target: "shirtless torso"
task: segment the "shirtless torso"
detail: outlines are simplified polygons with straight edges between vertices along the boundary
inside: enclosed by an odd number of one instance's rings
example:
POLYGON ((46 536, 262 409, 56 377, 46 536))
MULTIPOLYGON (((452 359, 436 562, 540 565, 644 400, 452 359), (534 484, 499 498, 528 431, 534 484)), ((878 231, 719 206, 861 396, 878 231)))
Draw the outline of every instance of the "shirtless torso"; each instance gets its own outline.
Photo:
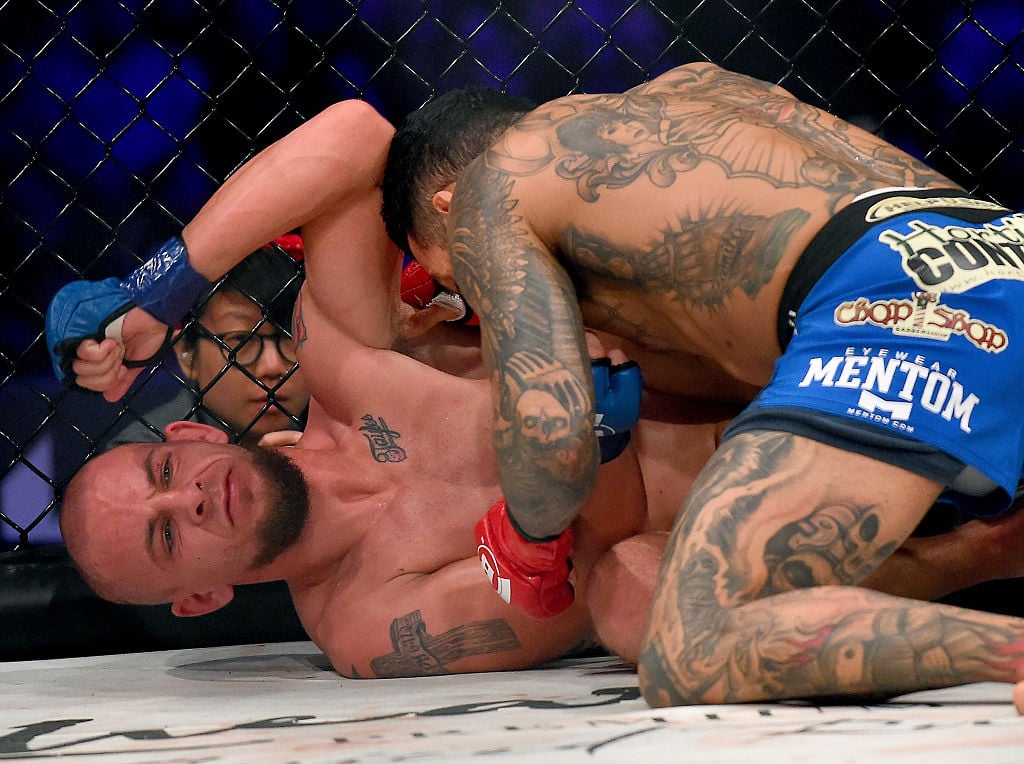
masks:
MULTIPOLYGON (((653 528, 666 532, 697 469, 685 474, 669 462, 681 447, 673 429, 652 428, 642 443, 659 478, 649 509, 634 448, 602 468, 598 490, 578 519, 574 566, 576 604, 554 620, 534 621, 495 596, 477 558, 473 526, 501 494, 491 432, 489 382, 447 375, 390 349, 402 335, 400 325, 409 312, 399 301, 400 251, 388 240, 380 220, 380 178, 391 127, 364 102, 348 101, 331 107, 267 149, 228 180, 183 231, 193 265, 214 278, 268 236, 301 224, 305 249, 306 279, 293 317, 297 354, 312 395, 307 427, 297 445, 282 450, 301 469, 309 486, 310 508, 306 527, 296 542, 267 565, 251 569, 254 524, 264 512, 248 456, 226 444, 181 443, 185 428, 167 445, 140 445, 99 457, 83 473, 117 470, 122 481, 100 480, 76 517, 108 535, 106 542, 83 549, 133 596, 149 601, 175 601, 178 614, 199 615, 222 605, 233 585, 277 578, 287 580, 304 627, 342 674, 365 677, 507 669, 532 665, 594 642, 595 633, 588 610, 588 579, 596 560, 615 542, 653 528), (137 547, 142 537, 149 539, 145 555, 137 547)), ((121 366, 121 350, 110 340, 100 344, 88 341, 79 348, 78 381, 116 401, 137 372, 121 366)), ((126 316, 123 338, 128 358, 146 358, 165 333, 165 326, 136 308, 126 316)), ((713 433, 700 424, 706 449, 693 463, 701 463, 713 446, 713 433)), ((436 354, 440 347, 432 334, 422 350, 436 354)))
MULTIPOLYGON (((504 256, 550 252, 571 276, 586 327, 619 337, 624 350, 644 368, 646 385, 669 392, 702 398, 748 400, 769 378, 779 350, 775 329, 781 292, 797 258, 824 223, 858 194, 890 186, 956 187, 955 183, 864 130, 794 99, 786 90, 705 64, 680 67, 622 94, 572 96, 551 101, 517 122, 458 182, 452 213, 472 215, 478 199, 492 208, 500 188, 508 218, 490 222, 487 241, 454 228, 456 263, 463 252, 481 282, 505 265, 504 256)), ((515 314, 519 335, 535 338, 525 306, 515 314)))
MULTIPOLYGON (((308 558, 323 560, 306 574, 287 579, 303 626, 344 675, 387 676, 517 668, 536 664, 595 641, 587 606, 587 580, 593 564, 613 543, 650 529, 642 475, 632 449, 602 468, 597 490, 576 523, 577 541, 573 557, 577 604, 555 619, 538 622, 498 599, 481 573, 473 535, 473 524, 501 495, 496 459, 490 446, 490 390, 486 380, 458 379, 391 352, 372 349, 320 323, 319 315, 307 311, 304 294, 295 317, 307 339, 299 348, 300 362, 312 382, 312 402, 305 434, 289 454, 312 484, 311 522, 300 544, 315 544, 308 558)), ((667 532, 686 487, 664 486, 658 493, 655 526, 667 532)))

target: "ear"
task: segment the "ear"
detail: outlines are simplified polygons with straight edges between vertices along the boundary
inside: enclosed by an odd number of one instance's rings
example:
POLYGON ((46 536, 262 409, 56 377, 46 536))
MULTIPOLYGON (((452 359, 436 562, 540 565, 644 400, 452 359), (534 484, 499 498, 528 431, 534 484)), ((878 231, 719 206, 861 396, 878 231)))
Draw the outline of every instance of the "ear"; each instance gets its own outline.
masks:
POLYGON ((195 362, 195 351, 191 349, 186 348, 178 350, 176 356, 180 367, 184 375, 193 381, 196 379, 194 370, 195 362))
POLYGON ((168 441, 184 440, 203 441, 213 443, 227 443, 230 439, 225 432, 217 428, 200 423, 188 421, 177 421, 169 424, 164 428, 164 433, 168 441))
POLYGON ((436 192, 432 198, 432 204, 435 210, 444 215, 449 214, 451 201, 453 195, 454 183, 443 189, 436 192))
POLYGON ((173 614, 180 617, 192 617, 204 615, 218 610, 232 601, 234 592, 233 587, 229 585, 224 585, 203 594, 192 594, 188 596, 174 601, 171 608, 173 614))

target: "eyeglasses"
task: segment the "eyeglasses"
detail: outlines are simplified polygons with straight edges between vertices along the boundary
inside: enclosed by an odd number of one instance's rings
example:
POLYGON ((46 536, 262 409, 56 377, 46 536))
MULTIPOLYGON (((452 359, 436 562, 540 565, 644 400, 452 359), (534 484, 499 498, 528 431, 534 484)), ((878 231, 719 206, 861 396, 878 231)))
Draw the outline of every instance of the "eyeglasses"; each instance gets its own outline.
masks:
POLYGON ((216 340, 221 354, 225 360, 243 367, 247 368, 255 364, 262 356, 266 342, 273 342, 279 355, 286 361, 293 364, 297 362, 295 341, 290 337, 282 333, 262 334, 240 331, 221 334, 201 335, 201 339, 216 340))

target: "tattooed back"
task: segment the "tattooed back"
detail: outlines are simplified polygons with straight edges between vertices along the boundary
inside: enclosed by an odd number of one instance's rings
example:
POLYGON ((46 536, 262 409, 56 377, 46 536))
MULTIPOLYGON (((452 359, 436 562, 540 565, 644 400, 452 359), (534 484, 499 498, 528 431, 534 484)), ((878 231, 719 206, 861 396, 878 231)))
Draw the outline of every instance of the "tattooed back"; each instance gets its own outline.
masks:
POLYGON ((556 318, 526 299, 549 267, 561 266, 576 293, 587 326, 607 333, 644 367, 647 384, 674 393, 744 400, 767 381, 779 351, 775 331, 780 294, 793 264, 823 223, 858 194, 888 186, 956 187, 951 181, 869 133, 798 100, 781 88, 704 63, 680 67, 622 94, 572 96, 552 101, 525 116, 464 173, 458 184, 449 231, 454 268, 474 277, 459 284, 480 285, 476 300, 496 327, 515 325, 519 337, 548 336, 558 345, 556 318))

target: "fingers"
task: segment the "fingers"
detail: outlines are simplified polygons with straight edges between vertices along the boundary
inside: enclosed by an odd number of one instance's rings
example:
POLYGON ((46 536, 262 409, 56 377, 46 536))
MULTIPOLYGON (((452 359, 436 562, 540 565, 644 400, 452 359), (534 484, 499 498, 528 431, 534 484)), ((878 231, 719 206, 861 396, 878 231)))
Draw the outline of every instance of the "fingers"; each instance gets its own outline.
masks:
POLYGON ((112 403, 118 402, 128 391, 135 380, 143 370, 142 368, 129 369, 122 366, 119 371, 116 380, 111 388, 103 393, 104 399, 112 403))
POLYGON ((76 376, 75 381, 83 388, 102 392, 111 386, 116 380, 120 369, 124 368, 122 364, 122 349, 120 344, 112 339, 106 339, 99 343, 94 340, 88 339, 81 342, 77 349, 76 359, 72 362, 72 368, 76 376))
POLYGON ((607 355, 613 365, 620 365, 627 362, 628 358, 622 350, 614 348, 609 350, 607 355))
POLYGON ((1015 683, 1013 694, 1013 701, 1018 714, 1024 715, 1024 681, 1015 683))
POLYGON ((586 343, 589 356, 593 360, 607 357, 613 365, 619 365, 627 362, 629 357, 619 348, 606 349, 604 345, 597 335, 592 332, 588 331, 585 334, 586 343))
POLYGON ((98 343, 93 340, 84 340, 78 347, 76 358, 72 364, 76 383, 82 388, 102 393, 104 398, 110 402, 117 402, 127 391, 143 369, 128 369, 122 364, 123 349, 117 341, 108 338, 98 343))
POLYGON ((282 431, 275 431, 264 434, 257 444, 262 447, 280 447, 293 446, 297 444, 301 438, 303 433, 296 430, 286 430, 282 431))
POLYGON ((600 340, 594 333, 587 331, 585 334, 586 344, 588 353, 591 359, 597 359, 605 357, 607 354, 600 340))
POLYGON ((413 339, 422 335, 438 324, 451 320, 457 313, 444 305, 440 304, 434 304, 422 309, 411 309, 404 311, 399 323, 399 338, 406 340, 413 339))

